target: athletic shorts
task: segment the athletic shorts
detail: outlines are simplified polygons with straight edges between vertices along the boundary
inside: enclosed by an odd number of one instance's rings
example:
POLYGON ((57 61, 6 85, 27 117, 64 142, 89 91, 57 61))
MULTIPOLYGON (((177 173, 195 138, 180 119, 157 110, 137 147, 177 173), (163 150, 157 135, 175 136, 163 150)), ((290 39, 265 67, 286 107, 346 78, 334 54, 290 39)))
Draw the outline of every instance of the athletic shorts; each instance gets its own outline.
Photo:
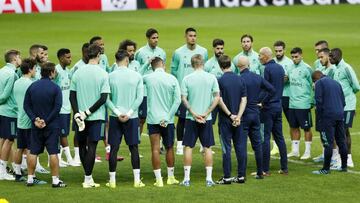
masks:
POLYGON ((28 149, 30 147, 31 135, 31 129, 22 129, 18 128, 17 133, 17 148, 20 149, 28 149))
POLYGON ((147 124, 147 127, 149 136, 150 136, 154 134, 160 134, 161 138, 162 138, 162 142, 165 148, 168 148, 173 147, 174 143, 175 135, 175 131, 174 124, 168 124, 166 128, 163 127, 158 124, 147 124))
POLYGON ((352 128, 353 121, 355 114, 355 110, 351 111, 344 111, 344 120, 345 128, 352 128))
POLYGON ((15 138, 16 140, 17 132, 17 118, 14 118, 3 116, 0 115, 0 138, 7 139, 13 141, 15 138))
POLYGON ((176 117, 177 116, 180 118, 184 118, 185 119, 186 118, 186 114, 187 110, 185 106, 184 107, 183 103, 181 103, 176 113, 176 117))
POLYGON ((138 111, 138 115, 140 119, 146 119, 147 115, 147 97, 143 97, 143 100, 139 107, 138 111))
POLYGON ((88 138, 89 141, 96 141, 103 140, 104 138, 105 122, 102 120, 97 120, 93 121, 85 121, 85 128, 82 132, 78 131, 76 133, 76 137, 79 142, 86 142, 88 138))
POLYGON ((61 114, 59 115, 60 119, 60 125, 61 137, 67 137, 69 135, 70 125, 70 114, 61 114))
POLYGON ((135 145, 139 144, 140 140, 139 127, 139 118, 129 119, 127 122, 123 123, 119 121, 117 117, 111 116, 110 115, 109 122, 109 126, 108 143, 111 145, 119 145, 121 144, 123 135, 124 135, 126 144, 129 145, 135 145))
POLYGON ((193 148, 194 147, 197 140, 199 138, 201 143, 203 147, 207 147, 207 148, 214 145, 215 144, 214 140, 213 129, 211 120, 208 121, 204 124, 197 123, 197 122, 186 118, 185 125, 183 141, 183 145, 186 146, 193 148))
POLYGON ((312 126, 312 121, 311 110, 309 109, 291 109, 290 107, 289 112, 289 124, 291 128, 299 128, 299 127, 305 130, 306 131, 310 130, 310 129, 312 126))
POLYGON ((34 155, 38 155, 44 152, 44 148, 46 147, 47 152, 51 155, 58 154, 60 151, 59 141, 60 135, 61 133, 59 128, 55 128, 57 129, 32 129, 31 132, 31 138, 30 145, 29 150, 30 148, 30 153, 34 155))

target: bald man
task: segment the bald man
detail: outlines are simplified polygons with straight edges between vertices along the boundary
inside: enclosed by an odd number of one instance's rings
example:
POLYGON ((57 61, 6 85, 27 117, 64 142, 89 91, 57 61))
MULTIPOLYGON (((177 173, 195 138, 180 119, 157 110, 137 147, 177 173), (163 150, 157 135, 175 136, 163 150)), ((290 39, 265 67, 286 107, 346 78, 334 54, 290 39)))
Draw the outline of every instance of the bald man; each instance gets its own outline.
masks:
POLYGON ((264 100, 261 111, 261 122, 264 127, 264 140, 262 145, 263 153, 263 169, 266 176, 270 175, 270 138, 272 133, 274 139, 279 149, 281 159, 280 160, 281 168, 279 172, 281 174, 288 174, 286 145, 282 131, 282 104, 281 102, 283 90, 285 73, 283 67, 275 62, 273 59, 272 50, 268 47, 264 47, 260 49, 259 56, 259 61, 265 66, 264 73, 264 79, 268 81, 275 89, 276 91, 274 95, 264 100))
MULTIPOLYGON (((257 166, 256 179, 263 179, 263 166, 262 156, 263 158, 260 130, 260 107, 262 103, 272 97, 276 92, 273 86, 262 77, 254 73, 249 71, 249 62, 248 58, 244 56, 239 56, 237 66, 240 70, 240 77, 246 85, 247 91, 247 104, 241 120, 241 124, 243 128, 244 134, 249 137, 253 149, 255 153, 256 164, 257 166), (262 92, 266 94, 258 94, 262 92)), ((247 154, 246 144, 245 147, 241 149, 238 176, 232 181, 239 183, 244 183, 245 179, 247 159, 246 158, 247 154)))

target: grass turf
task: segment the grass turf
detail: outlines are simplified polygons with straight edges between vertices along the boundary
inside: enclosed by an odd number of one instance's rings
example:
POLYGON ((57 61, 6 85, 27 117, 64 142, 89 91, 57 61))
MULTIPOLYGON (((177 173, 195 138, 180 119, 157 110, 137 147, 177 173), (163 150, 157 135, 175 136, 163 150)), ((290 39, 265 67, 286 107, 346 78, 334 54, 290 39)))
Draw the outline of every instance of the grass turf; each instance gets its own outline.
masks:
MULTIPOLYGON (((288 51, 295 46, 303 47, 305 61, 311 65, 315 59, 314 44, 317 40, 327 39, 331 47, 340 47, 343 51, 344 58, 359 73, 360 60, 357 55, 360 47, 360 6, 342 5, 338 6, 314 6, 268 7, 221 9, 191 9, 156 11, 116 12, 102 13, 90 12, 16 15, 0 15, 0 40, 0 54, 11 48, 19 49, 25 57, 31 44, 39 43, 48 45, 50 60, 56 62, 56 50, 65 47, 72 50, 73 64, 80 58, 81 45, 95 35, 101 35, 104 39, 109 62, 113 62, 113 56, 121 40, 128 38, 136 41, 141 48, 146 42, 144 31, 151 26, 157 28, 160 33, 159 46, 165 49, 167 56, 167 67, 169 67, 172 53, 175 49, 184 44, 184 31, 186 27, 192 26, 198 29, 198 43, 208 48, 210 58, 212 54, 212 39, 217 38, 224 38, 226 53, 233 57, 240 49, 240 36, 245 33, 253 34, 255 51, 264 46, 272 47, 273 42, 279 39, 286 41, 288 51)), ((128 150, 123 142, 119 153, 125 156, 125 161, 118 163, 117 188, 112 191, 104 186, 108 178, 108 169, 107 162, 96 164, 93 175, 96 182, 102 183, 102 187, 88 190, 82 189, 83 171, 80 167, 61 169, 61 177, 68 185, 67 189, 56 190, 47 185, 27 188, 21 183, 0 181, 0 199, 5 198, 11 202, 37 201, 42 202, 93 202, 97 201, 114 202, 125 201, 148 202, 152 201, 163 202, 167 201, 180 202, 242 202, 281 202, 287 201, 298 202, 337 202, 341 201, 357 202, 360 178, 360 174, 350 173, 345 174, 334 172, 328 176, 315 176, 310 173, 320 167, 310 161, 298 163, 289 162, 290 176, 277 175, 276 172, 279 168, 279 161, 272 159, 271 164, 272 176, 260 181, 253 179, 249 174, 247 183, 243 185, 217 186, 212 188, 205 188, 205 171, 201 154, 195 148, 191 177, 192 184, 190 188, 184 188, 177 186, 167 186, 160 188, 153 187, 154 178, 151 165, 149 138, 143 136, 139 152, 145 156, 141 160, 141 174, 146 187, 141 189, 132 188, 133 178, 128 150)), ((359 140, 360 129, 358 117, 355 116, 352 139, 353 143, 352 150, 355 167, 353 171, 360 171, 359 140)), ((222 176, 221 151, 217 133, 215 133, 216 140, 213 176, 214 180, 222 176)), ((183 177, 182 156, 176 156, 175 175, 180 181, 183 177)), ((321 153, 319 134, 314 132, 314 138, 311 155, 315 156, 321 153)), ((253 155, 249 155, 247 173, 255 171, 255 163, 253 155)), ((288 150, 290 147, 288 126, 284 122, 284 133, 286 135, 288 150)), ((164 158, 162 157, 162 175, 166 178, 166 168, 164 158)), ((50 175, 37 174, 41 178, 51 182, 50 175)), ((103 144, 99 142, 98 153, 104 154, 103 144)), ((233 176, 236 170, 235 157, 233 157, 233 176)), ((47 159, 43 155, 41 159, 43 166, 47 159)), ((301 151, 305 150, 302 142, 301 151)), ((250 145, 247 150, 251 152, 250 145)), ((213 132, 217 132, 216 126, 213 132)))

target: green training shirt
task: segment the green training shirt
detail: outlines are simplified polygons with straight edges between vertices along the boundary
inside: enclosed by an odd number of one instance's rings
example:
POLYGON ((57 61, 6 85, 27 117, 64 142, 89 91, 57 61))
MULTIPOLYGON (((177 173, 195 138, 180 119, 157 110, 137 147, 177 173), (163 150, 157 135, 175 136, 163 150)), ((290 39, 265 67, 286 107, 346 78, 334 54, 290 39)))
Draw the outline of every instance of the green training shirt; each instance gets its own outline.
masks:
POLYGON ((187 46, 186 44, 181 47, 175 50, 175 51, 172 57, 171 68, 171 74, 175 76, 180 84, 181 84, 184 77, 194 72, 194 69, 191 64, 191 57, 195 55, 195 54, 199 54, 203 56, 204 64, 208 59, 208 54, 207 50, 203 47, 197 44, 194 50, 190 50, 187 46))
MULTIPOLYGON (((75 72, 72 78, 70 88, 71 91, 76 91, 77 100, 79 111, 85 111, 95 104, 96 101, 100 99, 102 93, 110 93, 110 89, 108 77, 108 73, 102 69, 99 65, 87 64, 75 72)), ((102 105, 97 111, 92 113, 86 120, 90 121, 97 120, 105 120, 105 105, 102 105)))
POLYGON ((240 56, 244 56, 248 58, 250 63, 249 68, 250 71, 263 76, 264 68, 264 67, 260 62, 258 58, 259 56, 259 54, 253 50, 248 51, 250 52, 245 52, 243 51, 241 52, 233 58, 233 62, 237 68, 238 60, 238 59, 240 56))
MULTIPOLYGON (((286 56, 284 56, 280 61, 275 57, 274 59, 276 63, 280 64, 283 68, 286 76, 288 76, 289 73, 293 67, 293 61, 289 58, 286 56)), ((283 94, 282 96, 285 97, 289 97, 290 95, 290 82, 288 81, 284 83, 283 94)))
POLYGON ((355 95, 360 89, 360 87, 359 82, 355 73, 352 67, 343 60, 341 60, 338 65, 335 66, 334 71, 334 77, 333 79, 337 81, 341 84, 345 98, 345 101, 346 105, 344 108, 345 111, 349 111, 356 110, 356 95, 355 95))
POLYGON ((134 111, 133 112, 130 118, 138 118, 138 109, 143 99, 143 83, 142 76, 138 73, 126 67, 118 67, 116 66, 113 72, 109 74, 109 83, 111 92, 107 100, 106 104, 110 109, 112 111, 111 116, 118 117, 114 111, 116 109, 122 114, 126 114, 130 110, 134 111))
POLYGON ((71 106, 69 98, 70 92, 70 82, 71 84, 70 77, 70 70, 66 68, 64 69, 59 63, 55 68, 57 72, 57 75, 54 81, 60 88, 62 91, 62 100, 63 98, 62 107, 60 113, 61 114, 70 114, 71 112, 71 106))
POLYGON ((7 63, 4 67, 0 69, 0 115, 13 118, 17 118, 17 107, 15 99, 13 94, 12 94, 15 81, 18 79, 18 76, 15 71, 16 71, 16 67, 12 64, 11 63, 7 63))
MULTIPOLYGON (((181 87, 181 95, 186 96, 191 108, 195 113, 200 115, 205 113, 211 105, 213 100, 213 94, 219 91, 219 86, 216 77, 213 75, 204 71, 203 69, 199 69, 190 74, 184 78, 181 87)), ((194 120, 193 116, 187 110, 186 119, 194 120)), ((210 113, 206 120, 211 120, 212 118, 210 113)))
POLYGON ((296 109, 310 109, 312 104, 313 104, 313 99, 312 76, 312 71, 309 65, 307 64, 303 61, 300 62, 300 63, 296 65, 294 64, 289 74, 290 88, 290 97, 289 108, 296 109))
POLYGON ((163 68, 158 68, 152 73, 144 76, 143 80, 148 93, 147 100, 147 110, 148 108, 147 117, 147 124, 160 124, 161 121, 164 120, 171 124, 174 123, 174 116, 181 102, 180 87, 178 83, 176 78, 170 74, 166 73, 163 68))
MULTIPOLYGON (((223 75, 223 71, 221 69, 219 65, 218 60, 214 55, 212 58, 211 58, 205 63, 204 68, 205 71, 212 74, 218 79, 223 75)), ((239 68, 238 70, 232 62, 231 65, 231 70, 236 73, 239 74, 239 68)))
POLYGON ((13 92, 14 97, 17 105, 18 110, 17 121, 17 127, 21 129, 31 129, 32 125, 32 123, 30 119, 26 113, 23 107, 24 100, 26 91, 27 91, 28 88, 32 83, 34 81, 29 78, 25 77, 22 77, 16 81, 14 85, 13 92))

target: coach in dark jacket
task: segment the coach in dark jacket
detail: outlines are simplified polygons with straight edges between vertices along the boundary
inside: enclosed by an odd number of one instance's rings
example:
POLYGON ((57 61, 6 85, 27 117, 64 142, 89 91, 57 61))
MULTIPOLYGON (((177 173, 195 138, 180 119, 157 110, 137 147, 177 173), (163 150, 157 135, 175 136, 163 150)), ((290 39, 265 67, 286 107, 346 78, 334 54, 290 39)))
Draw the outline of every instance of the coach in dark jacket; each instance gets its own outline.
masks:
POLYGON ((345 100, 341 85, 336 81, 324 75, 319 71, 315 71, 312 75, 313 80, 315 84, 316 117, 316 127, 319 131, 321 135, 321 139, 324 147, 324 161, 323 168, 317 171, 313 171, 314 174, 328 174, 330 171, 330 165, 333 149, 333 143, 335 138, 336 143, 339 148, 341 159, 341 166, 340 171, 347 172, 347 147, 345 143, 345 131, 343 119, 344 112, 345 100))
POLYGON ((62 104, 62 93, 60 87, 50 80, 55 77, 55 64, 51 63, 44 63, 41 68, 41 79, 31 84, 26 92, 24 102, 24 109, 31 120, 33 124, 31 133, 30 154, 28 158, 28 175, 27 186, 34 186, 34 171, 36 164, 37 156, 44 151, 44 146, 50 156, 50 165, 52 177, 52 187, 67 187, 59 178, 59 162, 57 154, 59 153, 59 138, 60 134, 59 115, 62 104))
POLYGON ((288 174, 287 159, 287 153, 285 141, 283 134, 282 127, 282 98, 284 82, 284 75, 285 75, 283 67, 275 62, 272 58, 273 58, 271 49, 268 47, 264 47, 260 49, 259 55, 259 59, 261 63, 265 66, 264 73, 264 79, 270 83, 274 87, 276 91, 274 95, 273 95, 263 102, 263 108, 261 112, 261 121, 264 125, 264 141, 262 146, 263 154, 263 166, 264 174, 269 175, 270 173, 270 143, 271 133, 279 149, 280 155, 280 160, 281 168, 279 172, 281 174, 288 174))

